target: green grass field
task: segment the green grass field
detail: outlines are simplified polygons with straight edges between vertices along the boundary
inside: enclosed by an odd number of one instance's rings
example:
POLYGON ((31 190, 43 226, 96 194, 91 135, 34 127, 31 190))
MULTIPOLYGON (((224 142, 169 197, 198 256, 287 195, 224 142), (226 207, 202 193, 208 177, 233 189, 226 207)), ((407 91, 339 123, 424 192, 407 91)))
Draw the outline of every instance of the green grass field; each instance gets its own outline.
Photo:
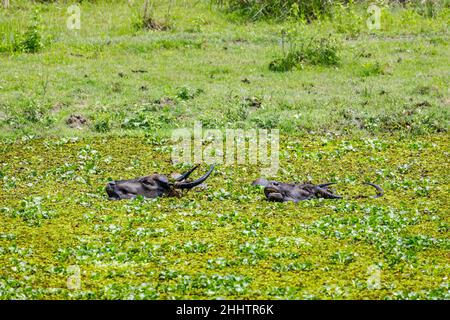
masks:
POLYGON ((431 16, 415 6, 381 6, 381 29, 370 31, 366 25, 367 3, 332 8, 332 15, 305 24, 297 19, 249 21, 208 1, 176 1, 170 8, 167 1, 155 1, 155 18, 171 27, 168 31, 138 29, 143 1, 84 1, 80 4, 81 30, 67 29, 69 1, 45 3, 13 0, 9 9, 0 8, 0 243, 0 299, 216 299, 449 299, 450 249, 449 186, 449 90, 450 74, 449 33, 450 9, 446 1, 431 16), (280 171, 271 178, 283 181, 339 182, 335 190, 348 198, 343 200, 318 199, 296 203, 269 203, 261 190, 250 183, 261 175, 259 166, 217 166, 204 191, 187 193, 184 197, 110 202, 103 189, 108 180, 132 178, 157 172, 168 174, 186 169, 188 165, 172 165, 170 135, 174 128, 192 128, 197 120, 206 128, 280 129, 280 171), (271 71, 271 63, 302 47, 302 59, 288 72, 271 71), (385 190, 385 197, 377 199, 351 199, 355 195, 370 192, 358 183, 365 181, 379 183, 385 190), (74 129, 66 122, 72 114, 87 120, 74 129), (35 43, 26 30, 34 30, 40 38, 35 43), (38 41, 40 49, 34 53, 25 51, 38 41), (80 288, 67 286, 74 282, 79 270, 80 288), (322 62, 336 56, 336 64, 322 62))

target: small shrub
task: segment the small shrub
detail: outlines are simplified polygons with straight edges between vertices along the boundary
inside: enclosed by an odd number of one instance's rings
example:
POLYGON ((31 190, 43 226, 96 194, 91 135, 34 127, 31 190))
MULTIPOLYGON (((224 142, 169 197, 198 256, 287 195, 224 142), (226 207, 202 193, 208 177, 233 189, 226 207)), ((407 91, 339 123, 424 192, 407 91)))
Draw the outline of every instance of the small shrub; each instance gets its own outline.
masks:
POLYGON ((44 46, 42 37, 41 32, 41 19, 37 10, 35 13, 32 19, 32 24, 28 28, 26 32, 16 39, 13 45, 13 50, 17 52, 35 53, 41 50, 44 46))
POLYGON ((127 129, 151 129, 157 125, 156 120, 156 119, 148 117, 146 114, 141 112, 137 114, 133 117, 127 118, 125 119, 122 125, 122 128, 127 129))
POLYGON ((29 127, 30 124, 40 124, 48 127, 55 123, 56 119, 48 113, 48 108, 39 101, 34 98, 19 98, 16 103, 20 107, 17 112, 12 111, 11 115, 6 122, 17 127, 29 127))
POLYGON ((349 36, 354 37, 358 35, 365 26, 364 21, 364 16, 356 12, 354 4, 350 4, 345 6, 340 4, 333 7, 333 9, 331 21, 335 29, 338 33, 345 34, 349 36))
POLYGON ((359 71, 359 75, 362 77, 366 77, 371 76, 384 74, 384 69, 382 65, 378 62, 369 62, 362 65, 359 71))
POLYGON ((38 123, 42 122, 45 116, 45 111, 38 105, 29 105, 24 108, 23 112, 23 116, 26 121, 34 123, 38 123))
POLYGON ((180 88, 179 88, 177 93, 177 97, 182 100, 189 100, 193 99, 200 94, 204 92, 203 91, 202 89, 193 89, 185 86, 180 88))
POLYGON ((138 129, 151 130, 157 128, 161 128, 165 126, 173 123, 173 117, 170 113, 150 112, 141 111, 131 117, 127 117, 122 124, 122 129, 134 130, 138 129))
POLYGON ((246 120, 249 115, 249 110, 247 106, 245 105, 237 105, 235 106, 229 106, 229 107, 225 109, 225 115, 228 121, 233 122, 242 121, 246 120))
POLYGON ((259 128, 262 129, 270 129, 277 128, 280 122, 280 116, 266 113, 267 114, 258 115, 254 117, 252 117, 251 122, 259 128))
POLYGON ((103 133, 109 132, 111 129, 111 123, 110 119, 104 118, 106 119, 100 119, 94 122, 94 129, 96 132, 103 133))
POLYGON ((330 36, 327 37, 317 36, 318 37, 304 38, 290 44, 287 52, 283 52, 282 56, 272 61, 269 65, 269 69, 272 71, 284 72, 289 71, 296 67, 302 68, 304 64, 316 65, 331 66, 339 64, 340 58, 338 54, 340 47, 338 41, 330 36))
POLYGON ((272 71, 283 72, 290 71, 301 63, 301 60, 297 51, 291 51, 282 57, 274 60, 269 64, 269 69, 272 71))

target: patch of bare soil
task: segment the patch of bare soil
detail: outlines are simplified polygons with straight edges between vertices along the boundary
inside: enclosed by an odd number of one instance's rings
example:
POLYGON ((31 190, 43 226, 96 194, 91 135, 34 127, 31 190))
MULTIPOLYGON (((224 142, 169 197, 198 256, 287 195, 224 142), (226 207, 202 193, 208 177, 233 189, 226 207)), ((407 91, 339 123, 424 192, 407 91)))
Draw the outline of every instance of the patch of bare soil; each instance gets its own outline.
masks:
POLYGON ((87 120, 84 116, 80 115, 70 115, 70 116, 66 121, 66 123, 69 127, 74 128, 80 129, 87 124, 87 120))

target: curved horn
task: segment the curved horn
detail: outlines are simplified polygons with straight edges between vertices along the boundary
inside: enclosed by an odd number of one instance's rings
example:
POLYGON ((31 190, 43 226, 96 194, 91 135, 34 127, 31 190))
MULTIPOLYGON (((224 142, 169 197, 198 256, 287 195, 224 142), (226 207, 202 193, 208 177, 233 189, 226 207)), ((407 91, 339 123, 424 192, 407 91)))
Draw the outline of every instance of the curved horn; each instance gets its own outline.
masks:
POLYGON ((213 165, 212 164, 208 172, 200 178, 192 182, 176 182, 174 185, 175 188, 182 189, 190 189, 201 184, 202 183, 208 178, 214 169, 215 166, 213 165))
POLYGON ((362 184, 367 185, 374 187, 376 189, 377 193, 376 195, 371 198, 378 198, 383 196, 384 194, 384 190, 379 186, 373 183, 369 183, 367 182, 362 184))
POLYGON ((199 167, 199 165, 195 165, 195 166, 185 173, 183 174, 179 177, 174 180, 176 181, 182 181, 188 178, 191 173, 199 167))

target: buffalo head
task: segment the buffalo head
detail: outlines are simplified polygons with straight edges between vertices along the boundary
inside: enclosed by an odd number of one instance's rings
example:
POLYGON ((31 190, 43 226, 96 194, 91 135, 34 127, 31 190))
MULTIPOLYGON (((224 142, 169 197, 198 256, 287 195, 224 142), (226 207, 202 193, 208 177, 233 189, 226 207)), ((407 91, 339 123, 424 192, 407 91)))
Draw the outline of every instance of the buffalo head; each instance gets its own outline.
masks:
POLYGON ((207 173, 195 181, 190 182, 186 180, 189 176, 198 166, 194 167, 185 173, 171 181, 169 179, 166 175, 158 174, 154 174, 149 176, 128 180, 122 180, 109 182, 105 188, 110 200, 134 199, 138 196, 142 196, 146 198, 155 198, 166 195, 167 196, 179 196, 177 189, 191 189, 201 184, 209 177, 215 167, 212 165, 207 173))
MULTIPOLYGON (((293 183, 285 183, 263 179, 257 179, 252 184, 255 185, 263 186, 265 195, 269 201, 282 202, 292 201, 297 202, 304 200, 309 200, 314 198, 337 199, 342 199, 341 196, 333 194, 328 187, 336 183, 328 183, 315 185, 310 183, 299 184, 293 183)), ((369 183, 363 183, 374 187, 378 193, 373 197, 376 198, 380 197, 384 194, 382 188, 375 184, 369 183)))

